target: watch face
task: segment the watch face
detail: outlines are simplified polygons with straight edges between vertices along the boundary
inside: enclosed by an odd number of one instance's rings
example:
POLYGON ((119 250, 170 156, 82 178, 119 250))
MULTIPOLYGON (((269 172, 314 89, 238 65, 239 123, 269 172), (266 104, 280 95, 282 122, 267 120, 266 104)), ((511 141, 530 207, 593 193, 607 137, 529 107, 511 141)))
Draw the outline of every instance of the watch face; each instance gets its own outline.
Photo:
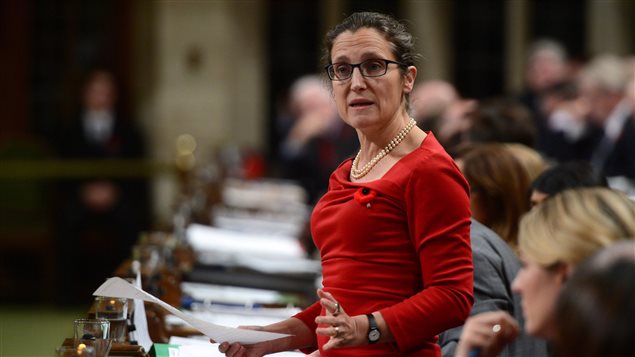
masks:
POLYGON ((374 329, 369 332, 368 337, 371 342, 375 342, 379 340, 380 336, 380 334, 379 330, 374 329))

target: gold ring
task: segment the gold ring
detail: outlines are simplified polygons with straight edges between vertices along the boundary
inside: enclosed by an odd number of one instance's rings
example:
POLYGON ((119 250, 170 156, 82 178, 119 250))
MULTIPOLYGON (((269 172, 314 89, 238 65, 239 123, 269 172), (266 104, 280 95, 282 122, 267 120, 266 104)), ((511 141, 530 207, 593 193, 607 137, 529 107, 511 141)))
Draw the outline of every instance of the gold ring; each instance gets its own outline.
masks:
POLYGON ((340 313, 341 312, 341 308, 339 302, 336 302, 336 307, 334 313, 334 315, 336 315, 340 313))
POLYGON ((337 338, 339 334, 339 327, 337 326, 333 327, 335 328, 335 333, 334 337, 337 338))
POLYGON ((494 326, 493 324, 492 330, 494 333, 498 333, 501 329, 502 328, 500 324, 495 324, 494 326))

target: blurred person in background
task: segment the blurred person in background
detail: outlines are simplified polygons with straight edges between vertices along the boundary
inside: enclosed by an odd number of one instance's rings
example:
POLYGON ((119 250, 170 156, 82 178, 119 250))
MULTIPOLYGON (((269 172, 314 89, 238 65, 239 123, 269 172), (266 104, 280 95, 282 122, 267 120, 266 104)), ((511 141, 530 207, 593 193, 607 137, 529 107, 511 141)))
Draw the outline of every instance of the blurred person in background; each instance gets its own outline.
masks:
POLYGON ((549 197, 568 189, 584 187, 608 187, 607 179, 593 168, 591 164, 585 161, 570 161, 561 163, 544 171, 541 175, 534 179, 531 185, 530 204, 533 207, 539 204, 549 197))
MULTIPOLYGON (((474 304, 470 315, 474 315, 490 311, 507 311, 522 326, 524 322, 521 305, 522 301, 519 295, 511 292, 511 283, 521 267, 520 261, 516 254, 511 248, 499 235, 476 220, 472 219, 470 234, 474 269, 474 304)), ((525 357, 546 356, 547 346, 543 339, 532 337, 521 331, 516 339, 508 344, 500 353, 498 357, 525 357)), ((444 357, 454 357, 463 328, 463 326, 459 326, 441 333, 438 341, 444 357)))
MULTIPOLYGON (((525 331, 530 335, 557 342, 556 313, 555 306, 559 294, 577 265, 596 252, 617 242, 629 239, 635 239, 635 203, 619 192, 605 188, 582 188, 565 191, 543 202, 528 213, 522 218, 519 237, 519 245, 522 267, 512 283, 512 290, 521 295, 525 331)), ((505 346, 516 338, 522 326, 506 311, 496 311, 474 315, 467 320, 457 348, 456 357, 472 356, 489 357, 498 356, 505 346), (478 354, 469 354, 478 350, 478 354)))
MULTIPOLYGON (((526 211, 526 192, 529 178, 545 167, 545 163, 536 151, 521 144, 483 143, 465 145, 458 150, 457 163, 463 171, 471 186, 472 222, 470 234, 474 269, 474 304, 470 315, 499 310, 505 311, 522 324, 523 320, 520 295, 511 292, 511 283, 521 266, 516 250, 517 245, 514 237, 521 214, 526 211), (505 234, 505 240, 500 234, 505 234)), ((521 332, 519 337, 511 343, 501 352, 500 356, 532 357, 546 355, 547 347, 544 340, 535 338, 521 332)), ((439 337, 439 343, 442 349, 443 356, 454 357, 463 326, 443 332, 439 337)))
POLYGON ((410 97, 410 106, 413 117, 422 130, 427 131, 432 131, 437 135, 438 131, 437 129, 440 125, 439 121, 451 104, 459 99, 458 93, 452 84, 446 81, 440 80, 428 80, 416 85, 410 97))
MULTIPOLYGON (((626 98, 634 112, 635 110, 635 56, 628 58, 626 62, 627 68, 630 74, 629 77, 630 79, 626 87, 626 98)), ((632 119, 635 120, 635 118, 632 119)))
POLYGON ((468 144, 461 147, 455 152, 455 159, 462 172, 470 185, 471 193, 470 198, 472 217, 495 232, 516 252, 517 246, 518 225, 521 216, 529 209, 526 198, 530 183, 528 174, 523 165, 504 143, 484 143, 482 144, 468 144))
POLYGON ((568 77, 567 56, 567 52, 563 45, 553 39, 539 39, 531 43, 527 55, 525 73, 525 88, 519 98, 525 107, 531 112, 537 132, 536 148, 543 153, 551 144, 549 139, 550 133, 543 108, 543 103, 545 91, 549 88, 559 83, 566 81, 568 77))
POLYGON ((531 118, 531 114, 523 104, 515 100, 506 98, 492 98, 479 103, 476 109, 469 117, 469 125, 464 135, 464 141, 475 143, 485 143, 489 142, 506 143, 518 143, 530 147, 534 147, 534 143, 536 139, 536 127, 531 118))
POLYGON ((528 52, 526 72, 525 71, 526 89, 523 98, 528 107, 533 110, 537 110, 541 107, 540 98, 544 90, 553 85, 562 82, 568 77, 567 56, 567 52, 563 45, 552 39, 538 39, 531 44, 528 52))
POLYGON ((458 94, 455 88, 451 83, 441 80, 429 80, 416 84, 410 96, 410 108, 413 118, 417 121, 417 125, 424 131, 432 131, 438 138, 441 127, 444 125, 444 118, 450 108, 459 98, 458 94))
POLYGON ((408 102, 416 77, 414 40, 401 23, 389 16, 370 12, 352 14, 326 34, 325 58, 327 70, 340 117, 356 130, 361 147, 356 157, 343 162, 331 175, 328 191, 316 205, 311 220, 313 237, 321 254, 324 288, 318 291, 319 301, 288 320, 257 328, 266 331, 289 333, 290 337, 252 345, 220 343, 219 350, 229 356, 258 356, 279 351, 301 348, 315 356, 441 356, 435 335, 463 322, 472 307, 472 264, 469 238, 470 216, 467 183, 452 160, 432 134, 423 132, 408 114, 408 102))
POLYGON ((589 159, 596 169, 602 171, 609 179, 609 184, 612 177, 624 177, 635 183, 635 124, 634 113, 631 99, 627 97, 629 79, 626 64, 623 59, 612 55, 603 55, 595 58, 581 70, 579 78, 580 96, 586 102, 589 108, 587 119, 589 124, 600 128, 601 134, 598 138, 589 159))
POLYGON ((558 357, 619 357, 631 355, 635 338, 635 329, 633 325, 635 318, 635 251, 635 240, 616 243, 601 250, 581 265, 566 284, 558 299, 556 307, 557 342, 556 349, 558 357))
POLYGON ((586 120, 589 110, 589 106, 585 99, 580 97, 577 82, 569 81, 556 84, 546 89, 543 96, 542 107, 546 128, 542 133, 542 141, 549 145, 540 145, 539 148, 546 157, 557 162, 562 162, 574 160, 584 160, 588 158, 597 138, 598 132, 597 128, 588 124, 586 120))
POLYGON ((292 119, 280 148, 279 155, 283 177, 298 181, 307 192, 309 196, 309 203, 313 204, 326 191, 329 176, 341 161, 353 155, 357 145, 354 131, 339 118, 333 97, 324 79, 316 75, 308 75, 299 78, 294 82, 290 90, 290 99, 289 108, 292 119))
POLYGON ((460 98, 456 90, 452 84, 446 81, 438 80, 429 80, 416 85, 410 97, 410 106, 412 114, 418 125, 422 130, 433 132, 443 146, 449 150, 460 142, 465 131, 469 123, 468 116, 476 107, 476 101, 467 99, 460 98))
MULTIPOLYGON (((60 183, 60 209, 58 213, 58 242, 60 261, 60 286, 59 298, 63 304, 77 302, 78 297, 86 298, 130 253, 132 245, 136 242, 140 231, 147 226, 147 185, 143 179, 126 178, 126 173, 120 172, 110 176, 107 172, 94 175, 90 173, 79 179, 67 179, 60 183)), ((117 93, 115 79, 109 71, 97 70, 90 73, 83 89, 82 106, 75 118, 61 128, 57 148, 59 157, 63 159, 98 161, 114 159, 140 159, 144 157, 144 142, 142 136, 131 121, 123 118, 117 110, 117 93)))
POLYGON ((549 166, 549 164, 540 153, 528 146, 518 143, 509 143, 505 145, 507 150, 511 152, 523 166, 527 174, 529 181, 532 182, 546 170, 549 166))

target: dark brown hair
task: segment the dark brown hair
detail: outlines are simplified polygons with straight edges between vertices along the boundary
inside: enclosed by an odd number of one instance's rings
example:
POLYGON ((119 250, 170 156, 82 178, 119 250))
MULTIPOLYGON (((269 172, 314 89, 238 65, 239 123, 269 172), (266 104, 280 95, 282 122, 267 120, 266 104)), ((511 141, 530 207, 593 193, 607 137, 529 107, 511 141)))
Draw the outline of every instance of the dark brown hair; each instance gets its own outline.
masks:
POLYGON ((471 197, 474 217, 501 236, 512 248, 517 249, 517 237, 520 218, 529 208, 526 198, 526 193, 530 184, 528 176, 520 161, 510 152, 504 144, 491 143, 487 144, 479 144, 467 145, 457 149, 457 158, 463 162, 462 168, 463 173, 471 187, 471 197))
POLYGON ((599 252, 577 268, 574 274, 565 286, 559 297, 556 310, 558 332, 557 355, 564 357, 618 357, 632 355, 632 343, 635 339, 635 330, 632 325, 635 320, 635 251, 635 245, 631 239, 614 245, 599 252))
MULTIPOLYGON (((331 64, 331 51, 336 38, 341 34, 347 31, 354 32, 360 29, 365 28, 374 29, 384 36, 385 40, 390 43, 395 60, 407 66, 415 66, 415 61, 420 56, 415 52, 414 38, 406 29, 405 25, 389 15, 373 12, 356 12, 349 16, 340 23, 331 29, 325 36, 324 45, 323 61, 324 65, 331 64)), ((409 100, 409 92, 405 96, 407 107, 409 100)), ((402 74, 406 72, 406 68, 401 67, 402 74)))
POLYGON ((479 105, 477 110, 471 115, 472 124, 466 135, 470 142, 492 142, 515 143, 523 144, 529 147, 533 147, 536 139, 536 128, 530 113, 528 109, 521 103, 515 100, 500 97, 502 98, 492 98, 482 101, 479 105))
POLYGON ((325 37, 324 50, 324 65, 331 63, 331 52, 335 39, 342 33, 347 31, 354 32, 362 28, 366 28, 375 29, 384 36, 385 40, 389 42, 393 48, 393 54, 396 60, 408 66, 415 65, 415 61, 418 56, 415 51, 413 36, 408 32, 403 24, 392 17, 384 14, 373 12, 358 12, 352 14, 337 25, 328 32, 325 37))

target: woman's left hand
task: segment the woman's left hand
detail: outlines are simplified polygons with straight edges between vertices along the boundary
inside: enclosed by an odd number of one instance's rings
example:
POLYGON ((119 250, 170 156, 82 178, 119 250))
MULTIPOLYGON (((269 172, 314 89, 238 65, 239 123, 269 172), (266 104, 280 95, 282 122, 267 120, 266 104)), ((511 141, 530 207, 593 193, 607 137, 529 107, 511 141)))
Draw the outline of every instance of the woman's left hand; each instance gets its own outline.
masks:
POLYGON ((323 350, 328 350, 332 348, 337 348, 355 346, 361 345, 366 343, 366 336, 365 332, 368 328, 367 318, 363 315, 353 317, 349 316, 331 294, 319 288, 317 292, 320 299, 320 303, 324 308, 326 312, 326 316, 318 316, 315 320, 318 325, 327 325, 325 326, 316 328, 316 334, 330 337, 329 341, 323 346, 323 350))
POLYGON ((498 356, 505 346, 516 338, 520 331, 520 327, 515 319, 505 311, 488 311, 469 317, 464 325, 455 354, 456 357, 464 357, 471 356, 472 351, 478 350, 478 357, 493 357, 498 356))

